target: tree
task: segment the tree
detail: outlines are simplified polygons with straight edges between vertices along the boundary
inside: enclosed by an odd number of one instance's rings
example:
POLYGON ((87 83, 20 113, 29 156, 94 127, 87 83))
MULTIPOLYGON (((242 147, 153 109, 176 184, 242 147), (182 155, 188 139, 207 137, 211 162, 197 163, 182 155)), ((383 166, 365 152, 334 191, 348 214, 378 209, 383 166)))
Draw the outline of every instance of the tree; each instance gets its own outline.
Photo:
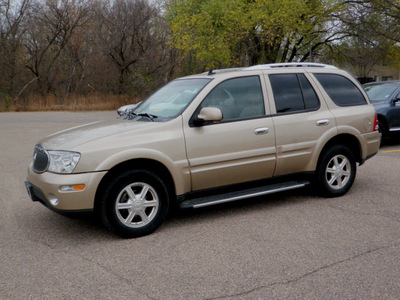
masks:
POLYGON ((28 13, 30 21, 26 23, 25 36, 25 45, 27 56, 25 65, 37 80, 39 88, 39 92, 43 95, 50 92, 55 92, 54 85, 59 75, 63 73, 63 68, 68 65, 57 63, 71 39, 79 28, 85 25, 90 19, 88 2, 84 0, 47 0, 44 2, 38 2, 32 5, 28 13))
POLYGON ((262 0, 258 1, 248 0, 205 0, 172 0, 167 7, 167 16, 172 32, 171 44, 188 56, 192 55, 206 67, 211 68, 226 66, 251 65, 263 63, 292 61, 296 60, 303 61, 309 57, 310 51, 315 51, 322 45, 330 42, 336 38, 337 32, 330 33, 326 25, 332 11, 343 5, 334 1, 310 0, 262 0))
POLYGON ((398 43, 400 42, 400 4, 398 1, 380 0, 368 0, 362 1, 350 0, 345 2, 344 9, 335 16, 338 23, 342 31, 346 33, 346 38, 339 43, 332 45, 332 56, 335 61, 342 65, 346 65, 352 69, 358 77, 367 77, 373 68, 377 65, 384 65, 388 64, 394 66, 400 66, 400 60, 398 43))
POLYGON ((97 22, 98 26, 97 37, 100 46, 103 52, 110 60, 118 71, 118 94, 125 94, 129 85, 129 79, 134 78, 140 75, 152 74, 165 64, 166 59, 164 50, 165 46, 162 34, 162 28, 160 22, 160 16, 157 9, 144 0, 117 0, 109 4, 106 2, 100 3, 96 10, 97 22))
POLYGON ((29 6, 29 0, 23 0, 17 4, 13 5, 10 0, 0 0, 0 61, 1 73, 2 75, 0 79, 0 92, 2 91, 10 98, 15 92, 18 76, 21 72, 22 67, 21 58, 23 55, 23 43, 22 38, 23 34, 22 25, 25 20, 27 10, 29 6))

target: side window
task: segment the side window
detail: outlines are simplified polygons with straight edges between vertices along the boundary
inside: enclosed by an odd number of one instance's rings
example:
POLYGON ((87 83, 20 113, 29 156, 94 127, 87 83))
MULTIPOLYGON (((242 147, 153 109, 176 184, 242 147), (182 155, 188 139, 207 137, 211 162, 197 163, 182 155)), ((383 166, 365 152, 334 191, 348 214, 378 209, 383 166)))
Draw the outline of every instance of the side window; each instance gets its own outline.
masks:
POLYGON ((319 100, 314 90, 304 74, 297 74, 271 74, 269 77, 272 87, 277 113, 294 112, 308 110, 315 110, 319 108, 320 104, 319 100))
POLYGON ((329 96, 336 105, 341 106, 347 106, 360 105, 367 104, 366 100, 361 92, 354 83, 347 78, 341 75, 336 74, 320 73, 313 74, 323 87, 329 96))
POLYGON ((307 79, 304 75, 305 74, 298 74, 298 77, 300 81, 302 88, 305 105, 307 110, 315 110, 319 109, 320 105, 320 103, 318 97, 315 92, 313 88, 307 79))
POLYGON ((260 80, 258 76, 250 76, 248 77, 243 77, 226 80, 214 88, 206 97, 200 107, 200 109, 206 107, 216 107, 222 110, 223 120, 224 121, 247 118, 259 117, 265 114, 264 104, 260 80))

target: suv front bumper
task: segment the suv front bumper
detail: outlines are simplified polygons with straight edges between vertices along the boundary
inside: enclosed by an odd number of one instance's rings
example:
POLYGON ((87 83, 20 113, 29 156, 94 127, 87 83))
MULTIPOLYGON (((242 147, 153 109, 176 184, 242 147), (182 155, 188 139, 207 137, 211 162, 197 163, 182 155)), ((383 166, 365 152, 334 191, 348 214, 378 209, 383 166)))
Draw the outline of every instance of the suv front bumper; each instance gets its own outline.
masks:
POLYGON ((39 201, 50 209, 57 212, 63 212, 84 211, 93 210, 94 206, 94 201, 97 188, 106 171, 89 173, 71 174, 58 174, 47 172, 39 174, 33 171, 31 164, 28 170, 28 176, 25 185, 30 198, 34 201, 39 201), (63 190, 63 187, 78 185, 85 188, 78 190, 67 191, 63 190))

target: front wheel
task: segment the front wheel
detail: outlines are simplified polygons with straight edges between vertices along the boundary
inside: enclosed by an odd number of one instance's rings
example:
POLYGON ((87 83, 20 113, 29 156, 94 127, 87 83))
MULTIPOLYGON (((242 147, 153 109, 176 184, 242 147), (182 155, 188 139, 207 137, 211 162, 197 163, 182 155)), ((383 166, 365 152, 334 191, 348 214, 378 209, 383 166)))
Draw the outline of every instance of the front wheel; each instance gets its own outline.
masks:
POLYGON ((381 134, 381 141, 380 145, 382 146, 387 138, 388 138, 388 130, 384 124, 380 122, 378 122, 378 125, 379 131, 381 134))
POLYGON ((320 194, 326 197, 336 197, 344 195, 351 187, 355 179, 356 173, 356 162, 353 153, 346 147, 341 145, 337 145, 332 147, 322 154, 321 158, 318 164, 315 176, 315 183, 320 194))
POLYGON ((142 236, 150 234, 159 227, 166 216, 168 211, 168 193, 164 184, 160 178, 152 172, 145 170, 131 170, 121 174, 111 181, 102 196, 101 209, 101 214, 103 222, 110 230, 123 237, 129 238, 142 236))

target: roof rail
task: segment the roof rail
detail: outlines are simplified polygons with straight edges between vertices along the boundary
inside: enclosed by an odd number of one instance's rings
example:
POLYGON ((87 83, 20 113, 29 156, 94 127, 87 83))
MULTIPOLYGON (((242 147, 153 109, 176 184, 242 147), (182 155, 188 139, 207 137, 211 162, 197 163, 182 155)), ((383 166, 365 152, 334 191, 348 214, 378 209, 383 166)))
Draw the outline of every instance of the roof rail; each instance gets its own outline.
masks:
POLYGON ((332 65, 324 64, 320 63, 304 62, 293 62, 289 63, 276 63, 257 65, 245 68, 244 70, 254 70, 267 69, 274 68, 293 67, 305 68, 312 67, 321 68, 334 69, 338 69, 338 68, 332 65))
POLYGON ((218 69, 211 69, 208 71, 201 73, 204 75, 213 75, 219 73, 224 73, 226 72, 239 71, 244 69, 241 67, 237 67, 239 68, 234 68, 218 69))

